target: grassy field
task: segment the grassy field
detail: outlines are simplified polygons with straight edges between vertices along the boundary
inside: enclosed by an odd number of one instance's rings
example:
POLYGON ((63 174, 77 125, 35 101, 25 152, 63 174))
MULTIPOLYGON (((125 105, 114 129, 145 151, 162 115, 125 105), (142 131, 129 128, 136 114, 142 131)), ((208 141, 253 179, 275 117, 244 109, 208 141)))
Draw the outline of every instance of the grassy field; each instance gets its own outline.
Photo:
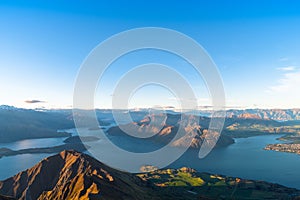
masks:
POLYGON ((164 196, 168 193, 176 195, 177 199, 182 195, 182 199, 197 199, 201 198, 206 199, 292 199, 296 196, 300 195, 299 190, 287 188, 286 187, 261 181, 255 181, 242 179, 233 177, 229 177, 218 175, 214 175, 206 173, 199 173, 192 169, 185 167, 177 170, 173 169, 158 170, 147 173, 138 174, 139 177, 150 182, 161 189, 160 191, 164 196))

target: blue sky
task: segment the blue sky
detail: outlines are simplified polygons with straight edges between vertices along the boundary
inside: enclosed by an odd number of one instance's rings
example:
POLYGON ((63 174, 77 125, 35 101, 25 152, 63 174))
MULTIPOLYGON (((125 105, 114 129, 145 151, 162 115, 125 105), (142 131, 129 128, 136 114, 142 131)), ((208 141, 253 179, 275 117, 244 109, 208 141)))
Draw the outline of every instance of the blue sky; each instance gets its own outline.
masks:
MULTIPOLYGON (((239 1, 139 1, 76 1, 45 1, 1 0, 0 5, 0 78, 1 82, 0 93, 0 104, 14 105, 20 107, 33 107, 62 108, 71 107, 74 83, 79 69, 82 62, 93 48, 101 42, 114 34, 133 28, 153 26, 169 28, 179 31, 193 38, 205 48, 217 65, 223 79, 228 107, 234 107, 287 108, 300 107, 300 10, 300 1, 251 1, 247 2, 239 1), (32 104, 25 103, 26 100, 40 100, 45 102, 32 104)), ((119 60, 115 63, 103 78, 95 97, 96 107, 110 107, 113 90, 113 86, 126 71, 137 65, 149 62, 157 62, 170 65, 185 76, 195 88, 200 105, 210 105, 209 96, 201 77, 197 77, 187 65, 176 57, 165 53, 154 51, 145 51, 133 54, 119 60)), ((137 92, 130 102, 130 107, 147 107, 159 104, 163 106, 171 105, 176 106, 176 102, 170 92, 156 86, 148 86, 137 92)))

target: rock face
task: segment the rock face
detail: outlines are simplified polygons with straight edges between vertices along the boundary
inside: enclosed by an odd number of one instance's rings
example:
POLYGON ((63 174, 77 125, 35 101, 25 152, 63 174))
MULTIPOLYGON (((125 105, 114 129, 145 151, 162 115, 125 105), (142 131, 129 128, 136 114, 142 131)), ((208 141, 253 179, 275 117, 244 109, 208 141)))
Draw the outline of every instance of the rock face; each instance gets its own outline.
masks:
POLYGON ((139 178, 131 174, 113 169, 87 155, 72 151, 64 151, 58 154, 43 160, 33 167, 25 171, 19 173, 13 177, 0 182, 0 194, 23 200, 48 199, 54 200, 69 199, 99 199, 100 197, 104 199, 149 199, 147 190, 143 187, 145 183, 139 178))

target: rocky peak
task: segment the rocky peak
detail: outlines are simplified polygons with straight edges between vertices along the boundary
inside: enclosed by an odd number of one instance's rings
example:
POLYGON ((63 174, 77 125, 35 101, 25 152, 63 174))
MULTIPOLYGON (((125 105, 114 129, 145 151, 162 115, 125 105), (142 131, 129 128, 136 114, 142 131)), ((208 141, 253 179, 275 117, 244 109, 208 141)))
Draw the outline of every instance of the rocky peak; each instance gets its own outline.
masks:
MULTIPOLYGON (((131 174, 113 169, 85 154, 74 151, 64 151, 59 154, 50 157, 43 160, 33 167, 1 182, 0 183, 0 194, 4 194, 22 200, 45 199, 96 199, 100 197, 105 197, 108 199, 139 199, 143 198, 135 195, 135 191, 140 189, 145 183, 139 178, 131 174)), ((142 197, 145 191, 141 190, 140 195, 142 197)))

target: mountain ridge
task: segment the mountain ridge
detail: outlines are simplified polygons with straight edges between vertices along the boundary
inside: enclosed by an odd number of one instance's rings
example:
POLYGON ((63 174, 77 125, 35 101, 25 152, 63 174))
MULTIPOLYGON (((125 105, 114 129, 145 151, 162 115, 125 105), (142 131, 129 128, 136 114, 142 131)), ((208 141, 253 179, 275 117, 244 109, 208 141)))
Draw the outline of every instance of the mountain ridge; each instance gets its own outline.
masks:
POLYGON ((143 119, 139 121, 112 127, 108 130, 108 134, 113 135, 124 136, 128 138, 132 137, 125 133, 134 133, 138 136, 143 136, 147 138, 143 141, 149 140, 161 144, 167 144, 174 140, 170 145, 174 147, 200 148, 207 134, 209 134, 216 141, 216 147, 224 147, 234 143, 234 140, 229 136, 222 134, 220 135, 216 132, 212 131, 209 133, 208 130, 210 119, 205 117, 199 117, 191 115, 177 115, 169 114, 165 115, 159 114, 154 114, 150 115, 146 115, 143 119), (175 138, 178 133, 179 137, 175 138))
POLYGON ((107 199, 142 199, 144 196, 147 197, 146 193, 143 188, 143 181, 139 178, 131 174, 113 169, 85 154, 74 151, 67 151, 65 150, 59 154, 46 158, 41 161, 35 166, 1 182, 0 183, 0 193, 22 200, 39 199, 96 199, 101 196, 107 199), (139 191, 140 198, 137 198, 135 193, 132 188, 139 191))

